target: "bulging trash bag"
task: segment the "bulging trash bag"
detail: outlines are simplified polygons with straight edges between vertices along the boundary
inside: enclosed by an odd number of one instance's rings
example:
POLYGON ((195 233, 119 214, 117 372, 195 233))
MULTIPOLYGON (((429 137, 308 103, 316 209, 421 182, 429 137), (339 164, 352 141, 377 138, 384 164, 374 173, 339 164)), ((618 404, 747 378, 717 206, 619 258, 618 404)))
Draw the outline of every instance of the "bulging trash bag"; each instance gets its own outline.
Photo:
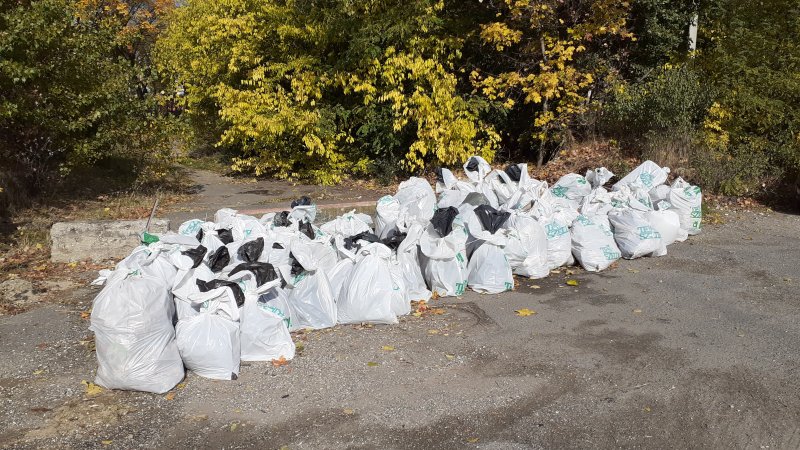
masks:
POLYGON ((332 293, 336 302, 338 303, 343 286, 348 279, 356 263, 356 249, 351 250, 345 247, 344 240, 340 235, 335 238, 335 243, 340 260, 327 272, 331 288, 332 293))
POLYGON ((660 185, 666 182, 670 169, 667 167, 661 167, 649 160, 644 162, 613 185, 614 192, 623 186, 628 186, 632 187, 637 186, 649 190, 656 186, 660 185))
POLYGON ((553 196, 554 203, 566 206, 575 209, 579 207, 584 198, 591 192, 592 188, 588 181, 582 175, 571 173, 561 177, 550 189, 553 196))
POLYGON ((544 212, 545 214, 539 215, 537 219, 544 229, 547 237, 547 256, 549 269, 554 269, 566 265, 570 265, 574 263, 571 249, 572 241, 569 228, 572 223, 579 213, 573 209, 551 204, 544 198, 536 202, 535 206, 531 211, 532 216, 544 212))
POLYGON ((700 188, 688 183, 681 178, 677 178, 672 184, 668 198, 668 202, 672 205, 670 209, 674 211, 678 214, 681 226, 690 235, 696 235, 701 231, 702 213, 702 193, 700 188))
POLYGON ((613 178, 614 175, 611 171, 604 167, 599 167, 601 168, 587 170, 585 177, 586 181, 589 182, 590 186, 594 189, 600 188, 613 178))
MULTIPOLYGON (((276 279, 260 286, 255 290, 246 292, 245 302, 240 312, 241 361, 269 361, 283 357, 287 360, 293 359, 295 352, 295 345, 291 337, 288 326, 288 318, 283 310, 274 306, 270 305, 268 301, 260 301, 261 296, 270 291, 280 289, 280 279, 276 279)), ((267 300, 271 297, 267 296, 267 300)))
POLYGON ((572 225, 572 251, 575 258, 586 271, 593 272, 604 270, 621 257, 620 251, 617 246, 606 215, 596 215, 588 216, 581 214, 575 220, 572 225))
POLYGON ((650 197, 651 203, 654 206, 663 201, 667 201, 671 191, 670 185, 662 184, 652 188, 648 193, 650 197))
POLYGON ((438 209, 420 237, 420 250, 425 259, 424 275, 428 285, 439 297, 462 295, 467 285, 467 266, 466 251, 467 231, 455 208, 438 209))
POLYGON ((304 196, 296 200, 291 203, 291 210, 288 215, 289 221, 293 223, 307 222, 309 224, 315 221, 317 210, 316 205, 312 204, 311 200, 308 197, 304 196))
POLYGON ((623 258, 629 259, 633 259, 648 255, 650 255, 661 247, 661 236, 659 232, 653 228, 645 217, 643 212, 627 209, 613 211, 607 215, 613 227, 615 241, 622 254, 623 258))
POLYGON ((379 198, 376 207, 375 234, 381 238, 386 237, 391 230, 397 229, 397 223, 400 213, 400 203, 395 197, 388 195, 379 198))
POLYGON ((335 219, 320 226, 321 231, 330 236, 342 235, 343 236, 352 236, 364 232, 372 232, 372 218, 365 214, 355 212, 355 209, 341 215, 335 219))
POLYGON ((489 205, 481 205, 475 208, 474 213, 467 224, 468 231, 473 241, 469 246, 475 249, 468 249, 469 256, 468 271, 468 286, 479 293, 498 293, 513 289, 514 282, 511 268, 503 250, 507 243, 506 230, 503 226, 510 216, 510 212, 499 212, 489 205))
POLYGON ((547 242, 547 236, 543 227, 536 219, 522 212, 516 211, 511 214, 506 224, 508 242, 503 249, 514 274, 536 279, 549 276, 550 268, 548 264, 547 242))
POLYGON ((372 323, 397 323, 397 318, 392 309, 392 301, 394 286, 389 265, 391 250, 383 244, 377 243, 371 243, 358 250, 357 261, 348 279, 344 284, 338 302, 338 321, 342 324, 367 322, 372 323))
POLYGON ((288 298, 292 314, 293 325, 299 328, 305 328, 320 329, 335 326, 337 318, 337 308, 328 278, 324 270, 318 267, 314 249, 310 242, 303 242, 298 239, 291 242, 291 255, 297 263, 293 272, 284 276, 285 281, 290 289, 288 298))
POLYGON ((238 378, 240 360, 239 311, 233 285, 229 284, 219 284, 207 291, 189 296, 193 303, 200 305, 200 314, 178 321, 175 329, 177 345, 184 363, 188 369, 203 377, 222 380, 234 380, 238 378))
POLYGON ((266 233, 266 229, 262 223, 256 217, 238 213, 238 211, 228 208, 224 208, 216 211, 214 221, 218 229, 218 235, 223 243, 227 244, 234 241, 241 241, 253 237, 264 235, 266 233))
POLYGON ((425 230, 423 224, 419 223, 413 223, 407 231, 406 236, 397 248, 395 257, 403 275, 408 299, 414 301, 429 300, 431 296, 431 292, 427 287, 421 268, 419 260, 419 242, 425 230))
POLYGON ((400 207, 407 217, 413 220, 425 222, 429 220, 433 215, 436 208, 436 195, 427 180, 417 177, 412 177, 399 184, 398 190, 395 196, 400 205, 400 207))
POLYGON ((136 390, 157 393, 168 392, 184 378, 184 369, 175 339, 173 320, 175 309, 168 285, 160 278, 143 273, 137 269, 119 269, 110 274, 104 288, 93 301, 90 330, 95 333, 96 354, 99 364, 95 383, 109 389, 136 390))
POLYGON ((674 211, 666 210, 650 211, 645 213, 645 218, 650 224, 661 236, 661 246, 654 252, 653 256, 663 256, 667 254, 667 246, 672 244, 677 240, 685 240, 686 236, 686 231, 681 229, 678 215, 674 211))
MULTIPOLYGON (((138 270, 142 273, 158 278, 167 285, 171 285, 177 273, 177 269, 170 258, 170 252, 176 249, 174 246, 158 242, 148 245, 142 245, 134 249, 129 256, 128 256, 116 264, 115 269, 123 269, 138 270)), ((110 273, 109 271, 101 271, 101 273, 110 273)))

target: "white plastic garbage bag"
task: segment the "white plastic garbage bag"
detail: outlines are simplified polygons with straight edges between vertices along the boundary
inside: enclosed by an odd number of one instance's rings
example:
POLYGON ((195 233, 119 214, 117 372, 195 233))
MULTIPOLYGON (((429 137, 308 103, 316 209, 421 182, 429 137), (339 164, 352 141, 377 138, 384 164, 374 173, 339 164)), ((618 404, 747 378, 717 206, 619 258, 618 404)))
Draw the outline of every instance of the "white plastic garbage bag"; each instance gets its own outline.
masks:
POLYGON ((651 204, 655 206, 663 201, 667 201, 671 191, 670 185, 662 184, 654 187, 648 192, 651 202, 651 204))
POLYGON ((661 236, 661 246, 654 252, 653 256, 663 256, 667 254, 667 246, 680 239, 685 240, 686 235, 686 231, 681 229, 679 217, 674 211, 666 210, 661 210, 657 211, 649 211, 645 213, 645 217, 650 224, 661 236))
POLYGON ((702 213, 702 194, 701 189, 697 186, 692 185, 678 177, 672 184, 668 200, 671 205, 670 209, 676 212, 679 217, 681 228, 687 231, 689 235, 696 235, 701 231, 702 213))
POLYGON ((614 197, 602 187, 599 187, 592 190, 583 200, 580 209, 581 214, 586 216, 607 215, 610 211, 614 209, 614 197))
POLYGON ((401 211, 404 211, 406 216, 414 220, 425 222, 429 220, 433 215, 436 208, 436 195, 427 180, 417 177, 412 177, 399 184, 398 190, 395 197, 399 203, 401 211))
POLYGON ((396 224, 400 213, 400 203, 394 196, 387 195, 380 198, 377 203, 376 207, 375 230, 375 234, 382 238, 386 237, 390 231, 397 228, 396 224))
POLYGON ((627 259, 633 259, 652 254, 661 247, 661 236, 659 232, 654 229, 646 218, 643 212, 628 209, 614 210, 608 216, 613 227, 614 237, 623 257, 627 259))
POLYGON ((289 295, 289 302, 292 313, 293 327, 304 328, 320 329, 335 326, 337 319, 337 308, 328 278, 324 270, 318 267, 313 246, 298 239, 291 242, 291 255, 298 265, 293 273, 285 274, 284 278, 290 288, 289 295))
POLYGON ((481 205, 475 208, 474 213, 467 224, 468 231, 472 241, 469 246, 473 248, 469 251, 468 274, 468 286, 476 292, 495 294, 513 289, 514 282, 511 267, 505 255, 503 250, 507 243, 507 230, 503 227, 510 216, 510 212, 499 212, 489 205, 481 205))
POLYGON ((238 378, 240 359, 239 312, 233 286, 224 285, 191 296, 192 302, 201 306, 200 314, 179 321, 175 329, 177 345, 184 363, 188 369, 203 377, 222 380, 234 380, 238 378))
POLYGON ((265 301, 260 301, 261 296, 270 291, 280 289, 281 280, 277 279, 261 285, 254 291, 245 292, 245 302, 240 312, 241 361, 269 361, 282 358, 289 360, 293 359, 295 352, 295 345, 291 337, 288 327, 289 320, 284 311, 269 304, 270 296, 266 296, 265 301))
POLYGON ((439 209, 429 223, 420 238, 420 250, 425 259, 424 275, 429 288, 440 297, 451 296, 462 296, 467 285, 468 275, 466 252, 467 231, 456 208, 451 207, 444 209, 439 209))
POLYGON ((499 206, 505 205, 508 201, 518 189, 518 185, 516 181, 512 180, 506 171, 497 169, 489 173, 489 174, 486 178, 486 182, 490 185, 497 198, 499 206))
POLYGON ((599 215, 588 216, 581 214, 575 220, 572 225, 572 251, 575 258, 586 271, 593 272, 604 270, 621 257, 621 253, 615 242, 613 233, 610 228, 608 217, 604 215, 599 215))
POLYGON ((367 322, 372 323, 397 323, 397 318, 392 309, 392 301, 394 286, 388 261, 391 256, 391 250, 383 244, 377 243, 371 243, 359 249, 356 264, 342 288, 338 303, 338 321, 342 324, 367 322))
POLYGON ((560 210, 547 217, 540 218, 539 221, 544 228, 547 238, 547 256, 548 266, 550 270, 566 265, 571 265, 574 261, 572 254, 572 241, 570 233, 570 225, 578 213, 573 210, 567 209, 565 210, 560 210))
POLYGON ((111 273, 104 288, 93 301, 90 330, 94 332, 98 369, 95 383, 110 389, 136 390, 157 393, 164 393, 171 389, 184 378, 184 369, 175 339, 173 324, 174 306, 167 283, 157 277, 143 273, 137 269, 130 270, 120 269, 111 273))
POLYGON ((407 231, 405 239, 401 242, 396 251, 396 259, 404 278, 408 299, 414 301, 429 300, 432 292, 428 290, 419 260, 419 243, 422 236, 425 231, 423 224, 419 223, 413 223, 407 231))
POLYGON ((481 157, 477 156, 471 156, 463 166, 465 173, 472 183, 474 191, 484 194, 488 200, 490 205, 495 208, 499 208, 499 201, 490 183, 486 178, 493 168, 481 157))
POLYGON ((662 184, 666 182, 670 169, 667 167, 661 167, 652 161, 649 160, 644 162, 613 185, 614 192, 623 186, 636 186, 644 188, 648 191, 654 187, 662 184))
POLYGON ((458 180, 449 169, 443 168, 439 168, 437 171, 436 193, 440 195, 437 204, 437 209, 443 209, 451 206, 456 207, 462 204, 465 197, 471 192, 475 191, 474 185, 468 182, 458 180))
POLYGON ((356 213, 354 209, 341 215, 335 219, 320 226, 321 231, 330 236, 342 235, 343 236, 352 236, 364 232, 372 232, 372 218, 368 215, 360 213, 356 213))
POLYGON ((554 204, 563 205, 577 210, 584 198, 591 192, 592 188, 588 181, 582 175, 571 173, 563 176, 550 188, 553 198, 554 204))
POLYGON ((506 223, 508 242, 503 249, 514 274, 536 279, 543 278, 549 275, 548 254, 547 250, 548 244, 547 236, 543 227, 538 221, 526 213, 515 211, 511 215, 506 223))

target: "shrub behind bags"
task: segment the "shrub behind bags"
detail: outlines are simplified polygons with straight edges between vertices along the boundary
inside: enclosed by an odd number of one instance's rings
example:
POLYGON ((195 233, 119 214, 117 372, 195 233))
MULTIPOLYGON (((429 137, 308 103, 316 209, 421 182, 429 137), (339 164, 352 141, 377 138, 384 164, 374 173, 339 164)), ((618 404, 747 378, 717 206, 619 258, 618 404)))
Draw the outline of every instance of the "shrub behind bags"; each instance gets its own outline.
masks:
POLYGON ((120 269, 111 274, 105 287, 93 301, 90 330, 95 333, 96 351, 99 366, 95 382, 106 388, 144 391, 156 393, 164 393, 171 389, 184 378, 184 369, 175 339, 175 331, 172 324, 175 309, 169 289, 163 280, 137 270, 120 269))

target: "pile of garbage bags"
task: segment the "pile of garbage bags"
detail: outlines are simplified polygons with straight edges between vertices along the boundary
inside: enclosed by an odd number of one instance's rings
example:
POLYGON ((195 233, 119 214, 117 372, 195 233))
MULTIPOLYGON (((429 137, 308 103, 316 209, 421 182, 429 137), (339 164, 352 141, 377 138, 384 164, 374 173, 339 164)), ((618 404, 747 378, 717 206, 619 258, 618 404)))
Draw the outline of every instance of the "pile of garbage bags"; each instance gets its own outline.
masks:
POLYGON ((144 234, 142 244, 112 270, 102 271, 94 284, 105 285, 94 301, 90 328, 95 332, 98 367, 96 383, 104 387, 165 393, 183 379, 185 368, 210 379, 229 380, 238 378, 241 361, 291 360, 296 350, 290 332, 302 329, 320 329, 348 323, 398 323, 398 317, 411 313, 411 302, 461 294, 468 288, 480 293, 498 293, 514 289, 514 275, 540 279, 558 267, 578 263, 587 271, 603 271, 618 259, 666 255, 668 246, 700 231, 702 190, 679 178, 668 184, 669 169, 647 161, 606 189, 614 174, 604 168, 564 176, 553 185, 529 177, 526 164, 515 164, 494 170, 482 157, 472 157, 463 165, 467 180, 458 179, 449 169, 438 169, 435 189, 425 179, 413 177, 400 184, 396 194, 378 199, 375 218, 352 211, 324 224, 315 224, 317 208, 307 196, 292 202, 289 209, 257 218, 229 209, 218 210, 212 222, 196 219, 181 224, 177 231, 159 235, 144 234))

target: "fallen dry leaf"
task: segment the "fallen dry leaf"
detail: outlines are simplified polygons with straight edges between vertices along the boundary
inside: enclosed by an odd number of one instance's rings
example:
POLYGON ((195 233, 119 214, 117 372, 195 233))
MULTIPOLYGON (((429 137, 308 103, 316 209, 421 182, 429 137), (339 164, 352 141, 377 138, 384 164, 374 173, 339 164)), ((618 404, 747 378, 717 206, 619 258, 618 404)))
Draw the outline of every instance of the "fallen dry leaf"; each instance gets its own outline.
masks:
POLYGON ((239 427, 239 423, 235 422, 230 425, 230 431, 233 432, 239 427))
POLYGON ((435 335, 435 334, 439 334, 439 330, 433 329, 429 329, 428 332, 428 334, 435 335))
POLYGON ((113 440, 102 440, 101 443, 102 445, 107 446, 111 445, 113 442, 113 440))
POLYGON ((343 411, 344 414, 347 415, 352 415, 356 412, 353 409, 349 408, 344 408, 343 411))
POLYGON ((642 310, 641 309, 635 309, 632 311, 634 314, 638 314, 642 313, 642 310))
POLYGON ((283 356, 282 356, 278 359, 274 359, 272 360, 272 364, 274 367, 278 367, 285 366, 289 364, 289 361, 283 356))
POLYGON ((451 361, 455 359, 455 356, 450 354, 445 354, 445 356, 448 360, 452 360, 451 361))
POLYGON ((534 289, 539 289, 542 287, 538 285, 529 285, 529 288, 534 289))
POLYGON ((166 394, 164 398, 166 399, 164 400, 170 401, 174 400, 175 396, 175 392, 170 392, 166 394))
POLYGON ((480 438, 474 437, 472 438, 468 438, 467 441, 469 443, 475 443, 479 442, 480 438))
POLYGON ((44 373, 46 371, 42 369, 40 369, 38 370, 33 371, 33 375, 39 375, 44 373))
POLYGON ((83 319, 89 319, 91 315, 91 311, 84 311, 80 313, 80 317, 83 319))
POLYGON ((571 286, 578 286, 579 282, 578 281, 574 279, 571 279, 566 281, 566 285, 571 286))
POLYGON ((380 365, 379 363, 370 361, 371 362, 367 362, 367 366, 370 367, 375 367, 380 365))
POLYGON ((91 396, 96 395, 102 393, 104 389, 100 386, 95 384, 95 383, 84 380, 82 380, 82 384, 86 386, 85 390, 87 395, 91 396))
POLYGON ((528 309, 529 308, 524 308, 519 310, 515 310, 516 315, 523 317, 528 316, 535 315, 536 311, 528 309))
POLYGON ((634 273, 634 274, 639 272, 639 270, 633 269, 628 269, 629 272, 634 273))
POLYGON ((394 351, 395 349, 395 347, 387 345, 386 345, 382 347, 382 350, 387 351, 394 351))

